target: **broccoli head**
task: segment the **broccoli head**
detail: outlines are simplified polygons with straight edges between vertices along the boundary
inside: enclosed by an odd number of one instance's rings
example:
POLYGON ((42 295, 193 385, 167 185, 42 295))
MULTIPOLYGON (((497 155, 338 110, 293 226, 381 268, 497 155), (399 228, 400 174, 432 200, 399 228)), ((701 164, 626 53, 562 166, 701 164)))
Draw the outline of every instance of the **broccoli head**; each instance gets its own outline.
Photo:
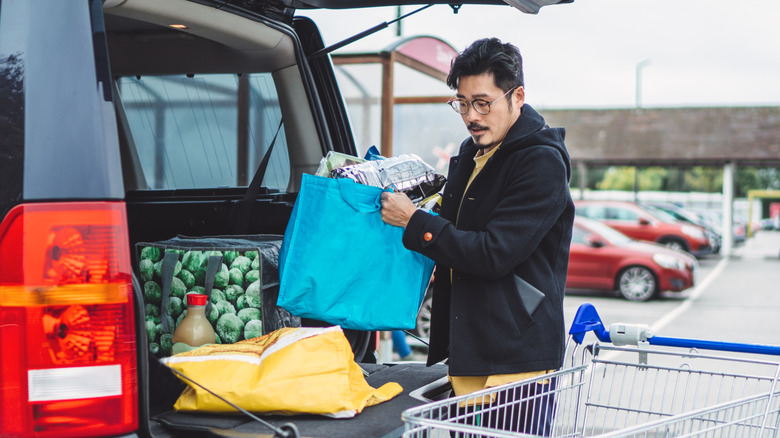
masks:
POLYGON ((148 281, 144 283, 144 299, 146 303, 157 304, 158 306, 161 302, 162 295, 162 291, 160 286, 157 282, 153 281, 148 281))
POLYGON ((163 355, 167 356, 171 355, 172 351, 173 342, 172 341, 172 334, 166 333, 160 335, 160 340, 159 344, 160 346, 160 350, 163 355))
POLYGON ((222 262, 220 270, 216 274, 214 280, 214 287, 221 289, 224 289, 229 283, 230 278, 229 274, 229 270, 227 266, 222 262))
POLYGON ((145 324, 145 328, 147 333, 148 340, 150 343, 156 341, 158 333, 157 330, 157 325, 154 321, 150 320, 146 320, 145 324))
POLYGON ((211 294, 210 299, 213 304, 215 304, 220 301, 224 301, 227 299, 225 293, 221 290, 217 288, 213 288, 211 292, 211 294))
POLYGON ((236 268, 231 268, 229 271, 229 280, 230 284, 236 285, 243 286, 244 277, 243 274, 240 269, 236 268))
POLYGON ((159 248, 153 247, 143 247, 140 254, 140 259, 147 259, 154 263, 161 259, 161 253, 159 248))
POLYGON ((253 339, 251 338, 259 337, 263 335, 262 330, 262 322, 258 320, 251 320, 245 324, 244 331, 244 338, 247 339, 253 339))
POLYGON ((243 335, 244 323, 236 314, 226 313, 228 314, 221 315, 216 325, 216 331, 222 343, 230 344, 240 341, 243 335))
POLYGON ((234 268, 239 269, 244 276, 250 269, 251 265, 251 260, 245 256, 239 256, 230 264, 230 269, 234 268))
POLYGON ((184 306, 182 301, 179 297, 171 296, 168 301, 167 312, 170 317, 174 319, 178 318, 184 309, 184 306))
POLYGON ((153 279, 154 273, 154 263, 149 259, 141 259, 139 262, 139 273, 142 281, 149 281, 153 279))
POLYGON ((245 277, 245 281, 249 284, 256 282, 260 280, 260 274, 259 270, 254 270, 254 269, 247 272, 245 277))
POLYGON ((186 294, 187 289, 183 281, 177 277, 172 278, 171 291, 170 293, 172 297, 177 297, 183 299, 186 294))
POLYGON ((260 320, 261 316, 261 312, 260 309, 254 308, 244 308, 239 311, 237 315, 245 324, 252 320, 260 320))
POLYGON ((181 279, 185 286, 188 290, 192 289, 195 284, 195 278, 193 274, 189 271, 185 269, 182 269, 179 274, 179 278, 181 279))
POLYGON ((232 284, 227 286, 227 287, 224 291, 226 298, 226 300, 232 303, 237 303, 237 299, 244 294, 244 290, 240 285, 232 284))
POLYGON ((236 310, 232 304, 226 300, 222 300, 213 305, 212 308, 216 308, 219 312, 220 316, 227 314, 236 314, 236 310))

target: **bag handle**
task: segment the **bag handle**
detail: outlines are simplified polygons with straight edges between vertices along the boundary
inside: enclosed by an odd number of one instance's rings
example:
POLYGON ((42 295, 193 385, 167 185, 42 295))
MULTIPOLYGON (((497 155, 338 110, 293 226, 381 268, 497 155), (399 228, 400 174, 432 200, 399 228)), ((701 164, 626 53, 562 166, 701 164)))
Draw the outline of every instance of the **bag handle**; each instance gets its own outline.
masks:
POLYGON ((207 263, 204 281, 205 294, 207 297, 207 304, 205 309, 206 315, 210 314, 212 305, 211 296, 216 274, 221 267, 223 257, 218 255, 210 255, 207 260, 207 263))
POLYGON ((381 209, 381 196, 376 197, 373 203, 367 203, 360 199, 356 194, 356 190, 353 189, 357 183, 350 179, 346 178, 337 178, 337 180, 342 199, 355 210, 362 213, 370 213, 378 211, 381 209))

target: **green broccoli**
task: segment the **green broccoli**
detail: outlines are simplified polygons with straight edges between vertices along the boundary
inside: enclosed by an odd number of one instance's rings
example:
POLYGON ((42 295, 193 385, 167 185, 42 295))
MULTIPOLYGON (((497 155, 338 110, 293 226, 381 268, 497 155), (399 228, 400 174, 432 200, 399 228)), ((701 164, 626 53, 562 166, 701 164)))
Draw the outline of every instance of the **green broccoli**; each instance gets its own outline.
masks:
POLYGON ((146 318, 152 317, 154 318, 155 317, 159 319, 160 315, 160 307, 153 304, 146 304, 144 308, 146 318))
POLYGON ((244 339, 251 339, 257 337, 263 336, 262 327, 262 322, 258 320, 251 320, 245 324, 244 329, 243 336, 244 334, 244 339))
POLYGON ((149 349, 150 353, 154 355, 158 355, 160 351, 160 346, 159 344, 155 342, 151 342, 150 344, 149 342, 149 349))
POLYGON ((216 307, 219 312, 220 316, 230 313, 231 314, 236 314, 236 310, 233 305, 229 302, 224 300, 222 300, 213 305, 212 307, 216 307))
POLYGON ((239 252, 237 251, 225 251, 223 255, 223 260, 229 267, 235 259, 237 256, 238 258, 239 252))
POLYGON ((247 287, 245 293, 246 299, 245 303, 246 307, 262 308, 261 291, 260 281, 255 281, 247 287))
POLYGON ((235 304, 236 309, 240 311, 241 310, 248 307, 246 303, 246 298, 245 294, 241 294, 243 295, 238 296, 236 300, 236 306, 235 304))
POLYGON ((249 284, 253 283, 259 280, 260 280, 260 274, 259 270, 254 269, 247 272, 245 278, 246 283, 249 284))
POLYGON ((182 312, 184 308, 182 301, 179 297, 171 296, 168 301, 167 311, 169 316, 174 319, 178 318, 178 317, 182 312))
POLYGON ((196 285, 197 286, 193 286, 188 292, 188 293, 192 293, 205 294, 205 287, 196 285))
POLYGON ((143 247, 140 254, 140 259, 147 259, 153 262, 153 263, 159 261, 161 257, 160 249, 155 247, 143 247))
POLYGON ((259 298, 261 293, 261 286, 259 281, 255 281, 250 284, 246 289, 245 294, 248 296, 254 296, 259 298))
POLYGON ((171 248, 166 248, 164 252, 164 253, 168 253, 171 252, 177 254, 179 260, 181 260, 182 257, 185 252, 184 250, 171 248))
POLYGON ((172 280, 171 290, 170 295, 173 297, 177 297, 183 299, 186 294, 187 289, 183 281, 177 277, 174 277, 172 280))
POLYGON ((200 270, 201 266, 206 264, 202 251, 187 251, 183 256, 182 260, 183 268, 189 271, 194 274, 196 271, 200 270))
POLYGON ((211 292, 210 299, 213 304, 215 304, 220 301, 224 301, 227 300, 225 293, 221 290, 217 288, 213 288, 211 292))
POLYGON ((220 316, 220 313, 216 305, 212 305, 209 312, 207 314, 207 318, 209 322, 213 325, 216 324, 216 323, 220 316))
POLYGON ((261 316, 261 311, 256 308, 244 308, 239 311, 237 315, 245 324, 252 320, 260 320, 261 316))
POLYGON ((244 252, 246 253, 243 255, 251 260, 257 257, 258 257, 259 254, 257 250, 252 250, 244 252))
POLYGON ((153 281, 148 281, 144 283, 144 299, 146 303, 157 304, 159 305, 161 303, 162 291, 160 286, 157 282, 153 281))
POLYGON ((185 269, 182 269, 179 274, 179 277, 182 281, 187 289, 188 290, 192 289, 195 284, 195 278, 193 274, 189 271, 185 269))
POLYGON ((261 298, 253 295, 247 295, 245 294, 246 297, 245 302, 245 308, 254 308, 261 309, 262 305, 262 301, 261 298))
POLYGON ((227 287, 224 291, 227 301, 233 303, 237 303, 237 299, 244 294, 244 290, 240 285, 232 284, 227 286, 227 287))
POLYGON ((157 324, 154 323, 154 321, 148 320, 145 323, 145 328, 147 333, 148 341, 151 342, 155 342, 157 338, 158 333, 157 330, 157 324))
POLYGON ((260 256, 256 256, 252 261, 251 265, 250 265, 252 270, 259 270, 260 268, 260 256))
POLYGON ((227 266, 222 262, 220 270, 216 273, 214 281, 214 287, 221 289, 224 289, 229 283, 230 278, 229 274, 229 270, 227 266))
POLYGON ((159 344, 161 353, 166 356, 170 356, 172 352, 172 334, 166 333, 160 335, 160 340, 159 344))
POLYGON ((214 250, 203 251, 203 257, 207 259, 212 256, 216 256, 223 257, 223 255, 222 251, 214 250))
POLYGON ((242 338, 243 334, 244 325, 243 321, 234 314, 228 312, 227 314, 221 315, 216 325, 216 332, 221 340, 222 343, 232 344, 238 341, 242 338))
POLYGON ((218 344, 222 344, 221 338, 220 338, 219 334, 215 333, 215 343, 218 344))
POLYGON ((243 286, 244 277, 242 272, 237 268, 232 268, 230 269, 229 270, 229 280, 230 284, 236 285, 243 286))
POLYGON ((230 269, 236 268, 240 270, 243 276, 250 270, 251 260, 245 256, 239 256, 230 264, 230 269))
POLYGON ((149 259, 141 259, 139 262, 139 273, 142 281, 149 281, 153 279, 154 273, 154 263, 149 259))

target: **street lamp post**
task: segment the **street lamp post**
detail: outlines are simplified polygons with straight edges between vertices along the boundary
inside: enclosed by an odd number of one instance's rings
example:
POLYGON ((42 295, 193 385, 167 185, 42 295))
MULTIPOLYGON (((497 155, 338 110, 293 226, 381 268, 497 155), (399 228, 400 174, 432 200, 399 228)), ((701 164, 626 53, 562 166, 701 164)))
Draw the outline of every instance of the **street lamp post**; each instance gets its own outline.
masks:
POLYGON ((636 64, 636 108, 642 108, 641 101, 641 97, 642 75, 642 69, 650 64, 650 59, 646 59, 636 64))

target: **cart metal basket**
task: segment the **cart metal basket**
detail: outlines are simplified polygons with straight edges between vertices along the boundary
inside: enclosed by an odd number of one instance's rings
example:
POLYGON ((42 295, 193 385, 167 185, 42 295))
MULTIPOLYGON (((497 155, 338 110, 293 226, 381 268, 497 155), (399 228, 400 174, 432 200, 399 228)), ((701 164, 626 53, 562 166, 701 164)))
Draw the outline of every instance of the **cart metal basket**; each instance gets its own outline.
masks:
POLYGON ((499 386, 470 394, 430 403, 406 410, 402 415, 405 426, 404 438, 549 436, 556 437, 615 437, 619 436, 670 437, 704 436, 713 437, 776 437, 780 426, 780 363, 773 356, 780 355, 780 347, 661 337, 655 335, 647 326, 618 323, 606 330, 593 306, 587 303, 580 306, 570 331, 566 363, 562 369, 536 378, 499 386), (584 338, 590 331, 598 339, 584 346, 584 338), (699 350, 717 351, 721 353, 703 353, 699 350))

